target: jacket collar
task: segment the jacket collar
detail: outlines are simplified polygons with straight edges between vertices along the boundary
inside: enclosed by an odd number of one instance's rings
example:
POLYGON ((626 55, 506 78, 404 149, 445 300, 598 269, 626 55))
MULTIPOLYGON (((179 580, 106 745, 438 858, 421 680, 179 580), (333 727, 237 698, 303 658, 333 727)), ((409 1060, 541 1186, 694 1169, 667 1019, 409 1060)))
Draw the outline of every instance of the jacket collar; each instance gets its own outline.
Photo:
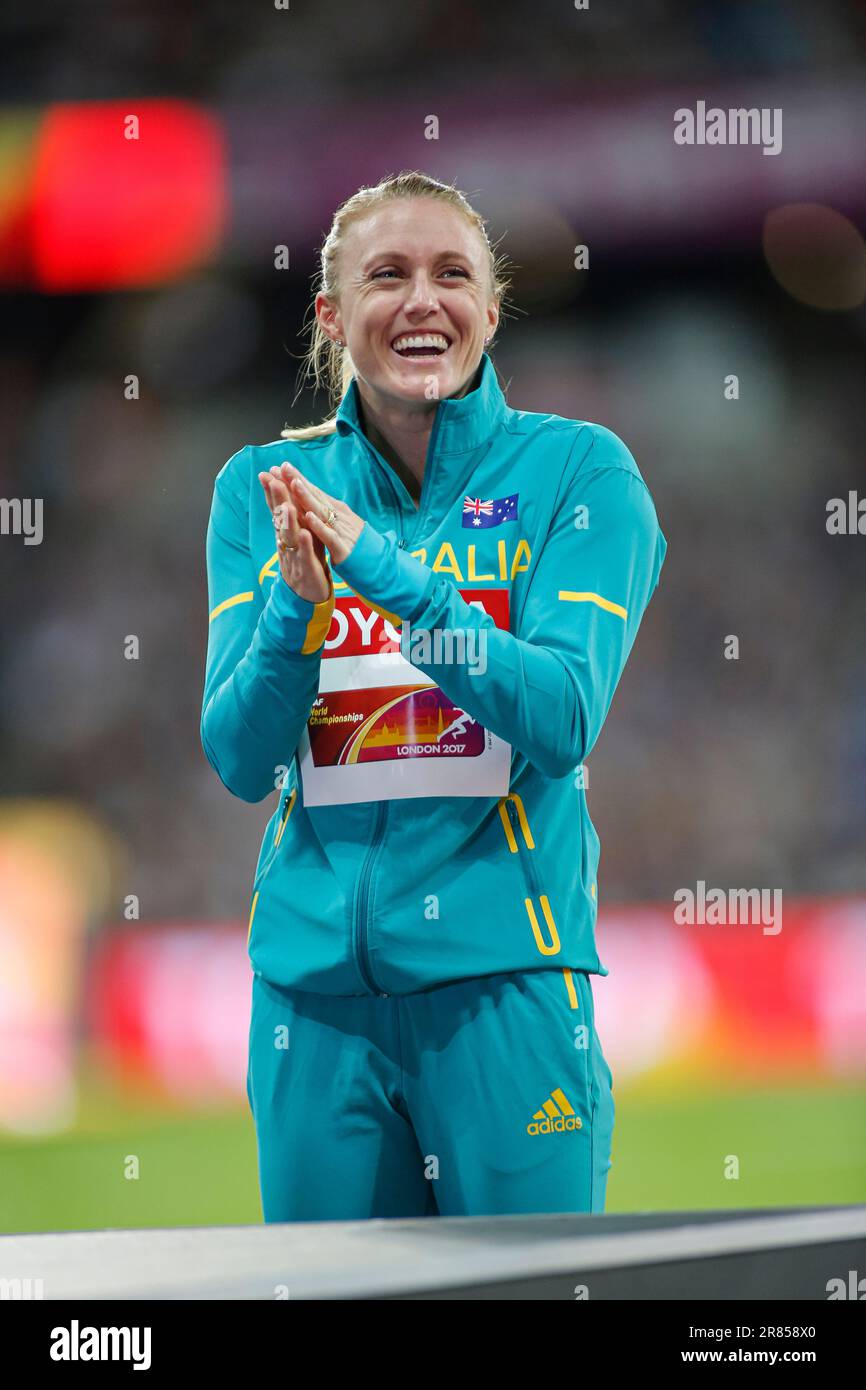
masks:
MULTIPOLYGON (((462 453, 476 448, 490 439, 502 420, 506 409, 505 397, 499 385, 491 359, 487 353, 483 352, 476 386, 462 397, 442 399, 437 406, 436 421, 438 427, 436 449, 437 453, 462 453)), ((363 435, 359 412, 359 397, 357 380, 353 377, 336 412, 336 430, 341 437, 353 433, 363 435)))

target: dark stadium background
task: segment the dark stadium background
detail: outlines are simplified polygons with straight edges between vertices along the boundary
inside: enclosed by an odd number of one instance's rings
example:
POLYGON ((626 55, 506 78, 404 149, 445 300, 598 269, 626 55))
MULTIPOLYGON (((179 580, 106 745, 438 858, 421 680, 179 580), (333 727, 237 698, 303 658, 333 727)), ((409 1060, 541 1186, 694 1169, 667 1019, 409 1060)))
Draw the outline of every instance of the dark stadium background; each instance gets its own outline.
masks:
POLYGON ((232 800, 203 758, 198 733, 207 619, 204 537, 214 475, 233 451, 325 414, 327 401, 305 394, 293 404, 316 249, 339 200, 388 173, 418 167, 467 191, 515 264, 512 304, 493 357, 515 406, 602 422, 628 443, 652 491, 670 550, 598 748, 589 760, 588 804, 601 839, 599 947, 612 973, 596 983, 600 1036, 613 1066, 617 1118, 608 1210, 856 1201, 866 1198, 866 534, 828 535, 827 501, 866 489, 863 466, 865 10, 857 3, 554 3, 293 3, 288 11, 228 4, 76 3, 50 13, 10 0, 0 28, 0 493, 45 500, 42 544, 1 535, 0 760, 0 1230, 258 1220, 254 1136, 243 1090, 249 981, 243 946, 255 855, 270 808, 232 800), (748 925, 674 927, 673 894, 696 883, 783 890, 787 925, 777 938, 748 925), (783 109, 783 149, 675 146, 673 111, 693 103, 783 109), (117 124, 129 112, 160 133, 159 156, 141 167, 134 209, 117 124), (124 1181, 125 1155, 142 1156, 141 1180, 124 1181), (723 659, 726 635, 740 637, 740 660, 723 659), (590 269, 574 270, 574 246, 587 244, 590 269), (729 1153, 741 1157, 740 1180, 722 1174, 729 1153), (274 247, 289 247, 290 269, 274 269, 274 247), (739 376, 739 400, 723 396, 728 374, 739 376), (139 660, 123 658, 128 635, 139 638, 139 660), (127 376, 139 377, 140 398, 125 399, 127 376), (439 116, 439 139, 424 139, 429 115, 439 116))

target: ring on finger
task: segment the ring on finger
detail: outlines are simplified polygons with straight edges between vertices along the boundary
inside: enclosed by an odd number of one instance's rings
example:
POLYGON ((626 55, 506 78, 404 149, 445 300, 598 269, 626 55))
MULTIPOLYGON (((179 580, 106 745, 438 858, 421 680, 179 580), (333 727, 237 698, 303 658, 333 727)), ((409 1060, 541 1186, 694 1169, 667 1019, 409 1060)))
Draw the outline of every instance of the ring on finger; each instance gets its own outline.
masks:
POLYGON ((298 547, 289 545, 287 540, 288 534, 287 514, 283 508, 282 513, 279 517, 275 514, 274 518, 275 526, 277 530, 277 541, 279 553, 293 553, 297 551, 298 547))

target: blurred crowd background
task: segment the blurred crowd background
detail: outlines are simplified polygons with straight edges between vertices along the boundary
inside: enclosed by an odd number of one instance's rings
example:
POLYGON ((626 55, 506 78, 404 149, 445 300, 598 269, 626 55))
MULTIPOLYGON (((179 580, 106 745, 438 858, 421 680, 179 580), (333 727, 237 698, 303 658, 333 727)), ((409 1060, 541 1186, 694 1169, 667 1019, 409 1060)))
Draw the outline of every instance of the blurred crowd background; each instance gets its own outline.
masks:
MULTIPOLYGON (((69 912, 68 986, 45 986, 70 1008, 74 1040, 93 1040, 82 1000, 113 943, 162 924, 180 927, 190 976, 202 959, 196 928, 226 929, 238 970, 258 843, 271 808, 233 801, 206 762, 198 738, 208 614, 203 546, 214 475, 235 450, 326 414, 327 400, 295 392, 318 247, 340 200, 396 170, 418 168, 463 188, 514 265, 511 305, 493 354, 511 405, 604 423, 628 443, 652 492, 669 548, 665 569, 588 770, 588 804, 601 839, 599 939, 604 960, 605 911, 671 903, 675 889, 696 884, 780 888, 787 898, 856 905, 866 894, 866 535, 828 535, 827 502, 866 489, 863 455, 866 258, 863 241, 866 13, 859 3, 593 3, 583 12, 564 0, 397 4, 390 0, 269 6, 77 2, 49 15, 13 0, 3 12, 0 70, 0 494, 45 499, 42 544, 0 535, 3 606, 0 693, 5 842, 0 867, 0 948, 7 963, 5 1047, 17 1047, 22 981, 34 980, 15 943, 58 930, 54 902, 69 912), (784 148, 677 146, 673 112, 697 103, 782 110, 784 148), (31 925, 32 900, 16 874, 43 885, 60 859, 66 874, 31 925), (131 114, 142 122, 135 166, 117 129, 131 114), (575 270, 575 246, 588 246, 589 269, 575 270), (728 636, 739 637, 739 660, 724 659, 728 636), (139 660, 124 658, 129 636, 139 639, 139 660)), ((32 1044, 46 1094, 65 1032, 52 1013, 56 1033, 32 1044)), ((863 983, 863 904, 846 925, 852 976, 863 983)), ((76 1090, 67 1086, 65 1104, 46 1105, 43 1128, 74 1122, 76 1090)), ((849 1004, 850 1036, 863 1042, 864 1006, 849 1004)), ((866 1064, 859 1052, 842 1060, 847 1075, 866 1064)))

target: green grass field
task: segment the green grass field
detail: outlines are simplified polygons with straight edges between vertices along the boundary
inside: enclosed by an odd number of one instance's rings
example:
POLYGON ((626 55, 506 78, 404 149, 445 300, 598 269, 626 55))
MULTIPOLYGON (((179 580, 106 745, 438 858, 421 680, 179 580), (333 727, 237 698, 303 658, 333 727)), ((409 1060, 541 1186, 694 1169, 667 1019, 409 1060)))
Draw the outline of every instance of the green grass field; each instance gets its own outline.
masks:
MULTIPOLYGON (((726 1092, 718 1095, 653 1093, 645 1088, 616 1091, 617 1118, 607 1204, 609 1212, 852 1203, 866 1201, 866 1100, 862 1088, 853 1085, 726 1092), (739 1159, 739 1179, 724 1178, 727 1155, 739 1159)), ((83 1091, 80 1118, 73 1132, 50 1139, 0 1138, 0 1229, 3 1233, 52 1230, 260 1223, 254 1128, 247 1108, 195 1115, 147 1102, 128 1103, 92 1082, 83 1091), (134 1181, 123 1176, 128 1154, 137 1156, 140 1176, 134 1181)))

